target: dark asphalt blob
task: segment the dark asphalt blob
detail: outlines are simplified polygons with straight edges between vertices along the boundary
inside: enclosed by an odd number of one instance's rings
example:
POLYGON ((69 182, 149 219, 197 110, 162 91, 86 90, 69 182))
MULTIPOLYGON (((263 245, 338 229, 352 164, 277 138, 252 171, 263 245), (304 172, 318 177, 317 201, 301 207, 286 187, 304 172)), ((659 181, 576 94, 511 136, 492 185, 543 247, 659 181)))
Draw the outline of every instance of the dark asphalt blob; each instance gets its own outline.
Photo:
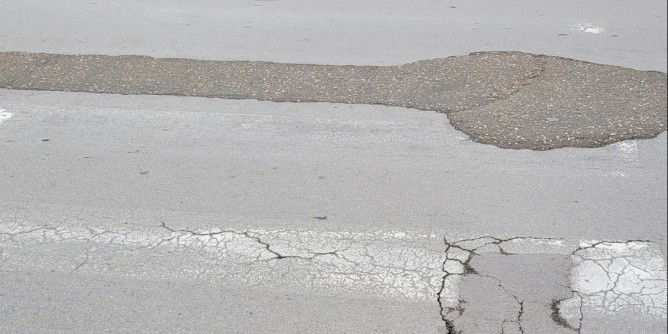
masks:
POLYGON ((478 142, 496 145, 503 148, 545 150, 564 147, 598 147, 624 140, 653 138, 667 129, 667 101, 666 74, 657 72, 646 72, 613 66, 601 65, 561 58, 543 56, 544 64, 542 74, 521 90, 506 99, 480 107, 449 113, 449 119, 454 127, 466 133, 478 142))
POLYGON ((399 106, 447 113, 452 124, 479 142, 505 148, 545 150, 563 147, 596 147, 627 139, 651 138, 666 130, 666 73, 647 72, 553 57, 515 52, 491 52, 417 62, 399 66, 343 66, 284 64, 264 62, 218 61, 155 58, 142 56, 58 55, 9 52, 0 54, 0 87, 13 89, 87 92, 95 93, 192 96, 234 99, 252 99, 281 102, 324 102, 399 106))
POLYGON ((439 111, 460 110, 483 105, 495 100, 505 98, 516 92, 527 79, 539 75, 540 68, 531 55, 516 53, 505 53, 492 56, 481 55, 422 61, 396 67, 307 65, 236 61, 210 61, 179 59, 166 59, 138 56, 61 55, 21 53, 0 53, 0 86, 15 89, 67 91, 122 94, 144 94, 194 96, 236 99, 252 99, 282 102, 322 102, 387 105, 439 111))

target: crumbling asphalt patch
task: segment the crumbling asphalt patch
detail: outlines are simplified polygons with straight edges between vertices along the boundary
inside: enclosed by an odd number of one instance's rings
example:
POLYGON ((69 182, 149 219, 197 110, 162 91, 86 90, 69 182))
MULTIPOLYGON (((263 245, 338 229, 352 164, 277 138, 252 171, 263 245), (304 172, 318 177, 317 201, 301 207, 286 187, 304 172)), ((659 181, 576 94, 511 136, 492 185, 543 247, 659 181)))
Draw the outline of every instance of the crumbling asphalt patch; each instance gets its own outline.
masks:
POLYGON ((504 148, 542 150, 566 147, 597 147, 624 140, 652 138, 666 130, 667 120, 666 73, 647 72, 556 57, 515 52, 486 52, 441 59, 425 60, 399 66, 338 66, 236 61, 215 61, 155 58, 142 56, 65 55, 6 52, 0 54, 0 88, 122 94, 194 96, 233 99, 252 99, 281 102, 323 102, 398 106, 446 113, 455 128, 469 135, 475 141, 504 148))

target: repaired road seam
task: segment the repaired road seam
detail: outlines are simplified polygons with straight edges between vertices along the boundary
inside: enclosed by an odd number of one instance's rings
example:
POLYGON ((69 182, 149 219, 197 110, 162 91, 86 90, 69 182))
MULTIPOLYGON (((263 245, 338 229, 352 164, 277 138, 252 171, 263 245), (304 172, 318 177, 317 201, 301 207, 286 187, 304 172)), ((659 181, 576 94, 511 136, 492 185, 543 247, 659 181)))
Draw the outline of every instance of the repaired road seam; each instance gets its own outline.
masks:
POLYGON ((598 147, 625 140, 653 138, 666 130, 668 121, 666 73, 651 71, 642 71, 557 57, 516 52, 478 52, 463 56, 425 60, 397 66, 342 66, 240 61, 220 61, 149 57, 145 56, 67 55, 17 52, 0 52, 0 88, 133 95, 166 95, 287 102, 319 102, 380 105, 410 108, 445 113, 454 128, 469 135, 474 141, 509 149, 547 150, 565 147, 598 147))

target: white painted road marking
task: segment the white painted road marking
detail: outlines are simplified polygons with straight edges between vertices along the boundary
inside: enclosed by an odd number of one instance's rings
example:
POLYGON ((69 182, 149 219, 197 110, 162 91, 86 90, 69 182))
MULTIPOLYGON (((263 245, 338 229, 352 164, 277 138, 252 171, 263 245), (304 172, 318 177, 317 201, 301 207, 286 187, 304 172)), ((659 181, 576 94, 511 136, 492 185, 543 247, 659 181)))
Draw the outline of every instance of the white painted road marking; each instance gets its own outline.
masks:
POLYGON ((419 301, 433 301, 438 296, 443 307, 454 307, 459 299, 458 284, 466 273, 465 264, 469 255, 496 252, 514 254, 558 254, 570 257, 573 262, 570 282, 575 296, 559 305, 563 319, 575 321, 581 317, 580 310, 585 314, 608 315, 631 312, 639 318, 666 319, 666 265, 661 253, 649 242, 607 242, 530 238, 497 239, 488 237, 450 242, 457 247, 447 247, 443 239, 435 234, 421 234, 408 231, 379 231, 371 233, 336 232, 300 230, 266 230, 260 229, 191 231, 181 230, 167 225, 136 229, 123 228, 106 218, 73 216, 27 216, 0 210, 0 260, 5 270, 71 270, 148 279, 172 279, 231 280, 244 285, 283 286, 287 284, 299 290, 313 289, 332 293, 364 294, 419 301), (58 226, 51 223, 68 221, 67 226, 58 226))
POLYGON ((641 174, 642 170, 639 166, 640 159, 639 152, 639 147, 636 140, 629 140, 616 143, 611 146, 615 149, 614 155, 621 160, 611 171, 607 172, 602 176, 616 178, 626 178, 635 174, 641 174))
POLYGON ((0 124, 4 123, 2 122, 9 119, 13 116, 13 114, 8 112, 4 109, 0 107, 0 124))
POLYGON ((572 30, 586 33, 595 34, 600 34, 604 32, 606 30, 601 26, 597 25, 593 23, 578 23, 573 25, 572 30))
POLYGON ((260 284, 266 287, 283 287, 287 285, 300 290, 316 290, 340 293, 367 294, 410 300, 435 300, 442 277, 442 264, 445 258, 441 241, 430 236, 394 231, 371 233, 328 232, 273 230, 233 230, 187 231, 158 226, 142 230, 83 224, 76 227, 57 227, 47 225, 56 218, 29 222, 15 218, 8 212, 0 212, 0 262, 4 261, 3 268, 93 272, 145 279, 198 279, 210 281, 229 280, 239 284, 253 286, 260 284), (106 269, 112 263, 129 259, 138 266, 123 265, 111 272, 106 269), (48 250, 57 247, 57 253, 48 250), (119 251, 128 253, 119 257, 119 251), (431 240, 435 247, 428 247, 431 240))
POLYGON ((635 242, 617 243, 588 241, 582 243, 581 249, 573 253, 572 258, 575 265, 571 271, 572 289, 576 292, 574 304, 582 303, 584 313, 602 315, 610 315, 618 313, 630 313, 642 317, 666 319, 667 288, 666 271, 666 265, 659 250, 652 248, 645 242, 635 242))
POLYGON ((632 140, 633 141, 626 141, 615 143, 614 145, 616 148, 619 157, 623 159, 628 162, 636 162, 639 160, 638 151, 638 145, 636 141, 632 140))
POLYGON ((573 297, 559 303, 559 314, 574 328, 580 328, 582 316, 612 316, 621 314, 630 315, 637 319, 666 319, 666 293, 668 289, 666 274, 666 264, 661 251, 650 242, 640 241, 610 242, 591 240, 576 242, 566 240, 533 238, 515 238, 507 240, 484 237, 449 243, 448 258, 444 265, 444 270, 448 273, 440 297, 441 305, 450 311, 457 310, 460 302, 458 286, 463 277, 467 275, 467 264, 472 255, 482 255, 489 253, 524 255, 533 254, 558 254, 570 257, 573 264, 570 275, 570 286, 573 291, 573 297))

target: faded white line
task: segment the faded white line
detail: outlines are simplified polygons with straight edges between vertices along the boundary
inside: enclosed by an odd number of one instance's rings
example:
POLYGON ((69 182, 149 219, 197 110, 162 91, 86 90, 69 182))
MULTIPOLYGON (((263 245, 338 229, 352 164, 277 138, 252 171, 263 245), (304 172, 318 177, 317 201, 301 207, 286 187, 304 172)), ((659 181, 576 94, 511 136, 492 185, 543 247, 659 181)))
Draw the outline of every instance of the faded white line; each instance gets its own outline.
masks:
POLYGON ((639 160, 638 153, 638 145, 636 141, 625 141, 614 144, 616 149, 618 153, 618 156, 626 161, 631 162, 636 162, 639 160))
POLYGON ((474 249, 476 254, 503 252, 514 254, 560 254, 572 258, 571 284, 574 294, 572 299, 561 302, 560 313, 564 319, 576 321, 581 313, 609 315, 632 312, 640 317, 666 318, 666 267, 662 253, 649 242, 604 242, 533 238, 495 239, 488 237, 458 241, 446 253, 445 241, 436 235, 396 231, 380 231, 368 233, 313 231, 309 230, 266 230, 262 229, 226 230, 217 229, 186 231, 158 226, 136 229, 123 227, 122 219, 75 214, 36 214, 0 210, 0 266, 7 270, 43 270, 88 272, 109 275, 119 275, 141 279, 192 279, 280 289, 314 290, 323 293, 358 295, 362 294, 412 300, 432 300, 437 294, 443 307, 454 308, 459 301, 459 283, 466 272, 464 264, 474 249))
POLYGON ((10 113, 4 109, 0 107, 0 124, 4 123, 2 122, 9 119, 14 115, 11 113, 10 113))
POLYGON ((667 315, 666 306, 667 302, 666 293, 668 289, 666 273, 666 265, 660 250, 652 247, 647 242, 628 242, 624 243, 587 241, 581 244, 581 248, 572 254, 572 258, 575 266, 571 269, 571 286, 574 292, 573 299, 563 302, 561 310, 566 319, 575 315, 578 319, 582 316, 630 314, 638 318, 653 318, 666 319, 667 315))
POLYGON ((612 145, 615 151, 613 154, 621 161, 613 166, 613 170, 607 172, 602 176, 606 177, 619 178, 624 178, 641 173, 639 166, 639 149, 637 141, 633 140, 619 142, 612 145))
POLYGON ((601 26, 597 25, 593 23, 577 23, 573 25, 571 30, 587 33, 594 34, 600 34, 604 32, 606 30, 601 26))
POLYGON ((444 270, 449 273, 440 297, 443 306, 452 310, 459 304, 459 291, 457 286, 465 273, 465 263, 474 250, 475 254, 493 253, 528 254, 559 254, 570 257, 573 264, 570 275, 570 285, 573 292, 573 297, 560 303, 559 310, 562 317, 574 328, 579 328, 581 316, 613 316, 621 314, 632 314, 634 318, 667 319, 667 299, 668 285, 665 260, 660 249, 651 243, 643 241, 629 241, 625 242, 586 240, 578 242, 556 239, 522 238, 503 240, 486 237, 455 242, 457 246, 450 249, 444 270))
MULTIPOLYGON (((86 271, 146 279, 190 279, 233 282, 249 286, 260 285, 267 288, 291 288, 301 290, 314 290, 334 293, 363 294, 410 300, 432 300, 437 294, 442 276, 441 268, 445 255, 440 242, 434 242, 434 248, 421 242, 406 242, 428 236, 404 232, 350 233, 251 229, 237 230, 182 231, 165 227, 157 227, 144 230, 127 229, 112 225, 93 226, 89 220, 85 226, 55 227, 0 214, 0 248, 5 249, 1 255, 5 257, 3 267, 24 270, 86 271)), ((68 218, 53 218, 48 221, 61 221, 68 218)))

